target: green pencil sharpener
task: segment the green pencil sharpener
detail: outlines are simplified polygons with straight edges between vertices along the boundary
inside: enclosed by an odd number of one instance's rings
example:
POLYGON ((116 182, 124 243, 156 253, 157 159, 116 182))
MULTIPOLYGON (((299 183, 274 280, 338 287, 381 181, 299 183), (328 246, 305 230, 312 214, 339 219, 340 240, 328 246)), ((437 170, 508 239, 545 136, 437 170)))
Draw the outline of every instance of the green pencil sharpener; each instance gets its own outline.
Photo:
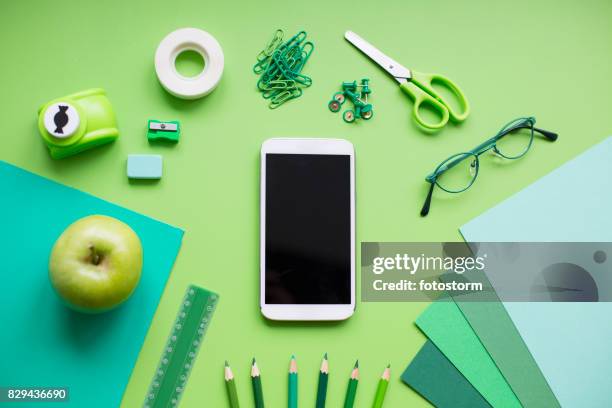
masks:
POLYGON ((115 115, 111 104, 103 89, 90 89, 50 101, 39 109, 38 126, 41 135, 49 149, 52 158, 57 159, 65 158, 95 147, 112 142, 118 138, 119 132, 117 128, 115 115))
POLYGON ((156 120, 148 120, 148 130, 147 135, 149 142, 153 141, 162 140, 174 143, 178 143, 180 135, 180 123, 177 121, 170 121, 164 122, 156 120))

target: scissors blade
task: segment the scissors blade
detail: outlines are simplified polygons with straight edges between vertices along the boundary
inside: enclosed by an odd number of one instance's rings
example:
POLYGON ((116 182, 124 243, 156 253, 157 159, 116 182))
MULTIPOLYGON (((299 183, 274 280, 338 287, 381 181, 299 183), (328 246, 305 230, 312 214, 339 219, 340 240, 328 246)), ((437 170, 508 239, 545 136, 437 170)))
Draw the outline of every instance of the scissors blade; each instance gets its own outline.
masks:
POLYGON ((345 39, 366 55, 380 66, 399 82, 400 84, 409 81, 412 77, 410 70, 388 56, 355 33, 351 31, 347 31, 345 34, 345 39))

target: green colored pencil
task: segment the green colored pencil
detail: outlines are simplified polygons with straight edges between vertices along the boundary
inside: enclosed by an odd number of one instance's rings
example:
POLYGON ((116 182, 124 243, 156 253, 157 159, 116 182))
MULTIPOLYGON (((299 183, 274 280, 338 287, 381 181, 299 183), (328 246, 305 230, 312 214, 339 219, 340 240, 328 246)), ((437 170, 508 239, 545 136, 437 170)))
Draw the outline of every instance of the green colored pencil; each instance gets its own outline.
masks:
POLYGON ((229 402, 230 408, 239 408, 239 404, 238 399, 234 377, 233 373, 227 361, 225 361, 225 376, 226 386, 229 402))
POLYGON ((344 406, 344 408, 353 408, 359 379, 359 370, 358 361, 357 361, 351 373, 350 379, 348 385, 344 406))
POLYGON ((252 384, 254 397, 255 407, 258 408, 264 408, 264 402, 260 371, 257 365, 255 358, 254 357, 252 361, 251 374, 252 384))
POLYGON ((290 363, 289 373, 288 390, 288 408, 298 408, 298 380, 297 365, 296 361, 295 356, 292 355, 290 363))
POLYGON ((328 356, 326 352, 322 361, 320 371, 318 385, 316 403, 316 408, 324 408, 326 399, 328 381, 329 371, 328 356))
POLYGON ((387 389, 389 384, 390 378, 390 364, 385 369, 379 381, 376 393, 374 402, 372 408, 382 408, 387 389))

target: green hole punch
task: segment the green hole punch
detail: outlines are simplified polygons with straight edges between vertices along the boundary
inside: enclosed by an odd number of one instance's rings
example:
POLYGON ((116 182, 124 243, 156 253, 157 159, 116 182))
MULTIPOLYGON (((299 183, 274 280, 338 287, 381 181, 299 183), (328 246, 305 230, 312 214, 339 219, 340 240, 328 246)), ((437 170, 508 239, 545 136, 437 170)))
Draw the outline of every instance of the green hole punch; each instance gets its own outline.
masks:
POLYGON ((119 133, 113 108, 104 89, 94 88, 52 100, 40 108, 38 112, 38 128, 41 136, 48 148, 52 159, 62 159, 99 146, 113 142, 118 138, 119 133))

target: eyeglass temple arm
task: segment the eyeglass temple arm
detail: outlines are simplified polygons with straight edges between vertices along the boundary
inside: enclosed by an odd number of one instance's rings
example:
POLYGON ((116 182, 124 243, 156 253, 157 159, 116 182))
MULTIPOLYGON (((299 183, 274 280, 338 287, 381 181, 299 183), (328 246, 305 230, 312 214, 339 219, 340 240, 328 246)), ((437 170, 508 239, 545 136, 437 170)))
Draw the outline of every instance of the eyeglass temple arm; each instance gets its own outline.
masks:
MULTIPOLYGON (((533 127, 533 130, 539 133, 551 141, 556 141, 558 138, 558 134, 553 132, 549 131, 539 128, 533 127)), ((530 128, 530 126, 526 124, 524 125, 518 126, 512 129, 513 130, 525 128, 530 128)))
POLYGON ((435 182, 431 182, 430 188, 427 196, 420 213, 421 216, 427 216, 429 212, 432 199, 432 196, 435 185, 435 182))
POLYGON ((541 134, 551 141, 556 141, 558 138, 558 134, 553 132, 538 128, 534 127, 534 131, 535 131, 541 134))

